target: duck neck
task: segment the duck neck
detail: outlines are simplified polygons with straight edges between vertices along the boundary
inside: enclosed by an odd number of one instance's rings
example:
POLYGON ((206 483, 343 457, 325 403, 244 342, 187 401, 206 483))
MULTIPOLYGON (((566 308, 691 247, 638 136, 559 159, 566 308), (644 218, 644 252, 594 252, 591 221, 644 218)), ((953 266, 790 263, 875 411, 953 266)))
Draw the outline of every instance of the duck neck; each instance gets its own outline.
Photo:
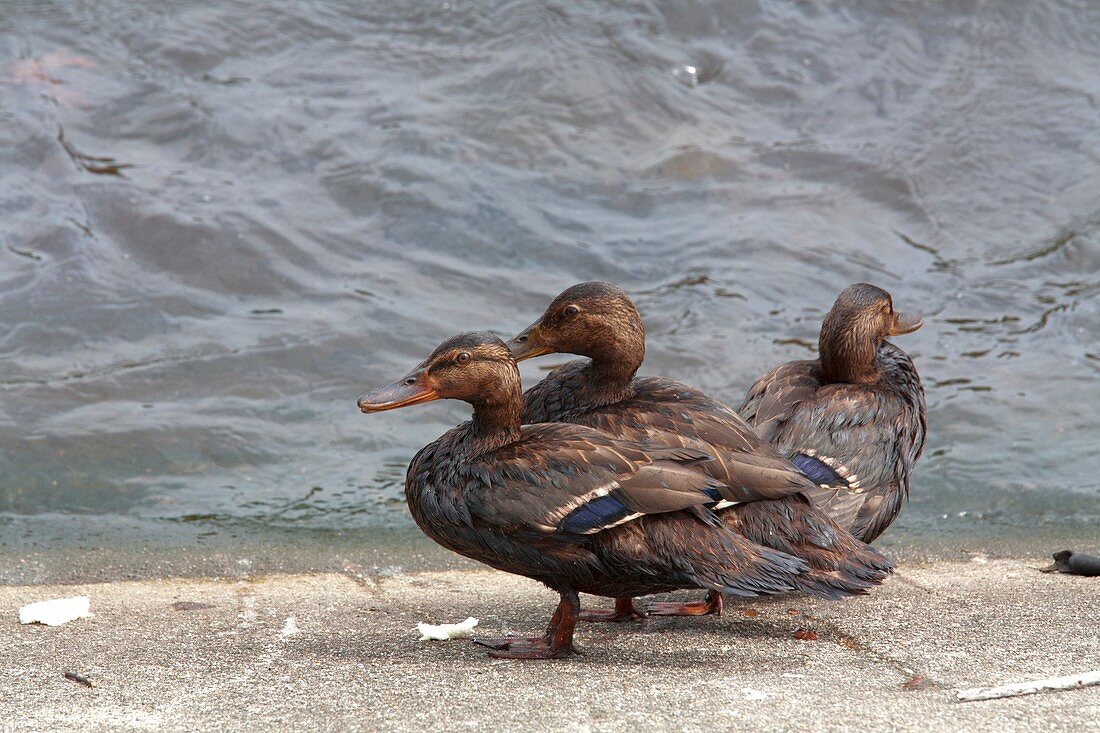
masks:
POLYGON ((826 319, 819 338, 819 355, 824 379, 828 382, 839 383, 868 384, 879 380, 879 371, 876 360, 880 340, 855 328, 847 328, 826 319))
POLYGON ((486 396, 472 403, 474 409, 471 427, 471 445, 473 454, 479 454, 491 451, 517 441, 520 437, 522 398, 521 385, 518 370, 500 384, 485 392, 486 396))
POLYGON ((639 342, 606 343, 599 353, 592 356, 587 371, 588 398, 593 403, 599 405, 612 404, 627 398, 633 393, 632 381, 644 358, 644 338, 639 342))

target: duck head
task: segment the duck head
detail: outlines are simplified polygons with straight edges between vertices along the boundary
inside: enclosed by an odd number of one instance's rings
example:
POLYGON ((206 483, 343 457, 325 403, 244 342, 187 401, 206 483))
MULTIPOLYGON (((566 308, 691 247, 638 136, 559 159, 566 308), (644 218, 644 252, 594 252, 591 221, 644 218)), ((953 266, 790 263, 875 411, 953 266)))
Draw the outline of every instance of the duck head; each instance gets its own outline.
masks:
POLYGON ((508 347, 495 335, 485 332, 465 332, 452 337, 442 343, 423 361, 396 381, 363 394, 358 400, 358 408, 365 413, 381 412, 439 399, 458 399, 477 406, 514 403, 518 405, 521 399, 519 371, 508 347))
POLYGON ((901 313, 894 311, 891 294, 880 288, 866 283, 856 283, 842 291, 823 322, 819 338, 819 351, 824 377, 831 382, 870 383, 878 378, 875 357, 879 348, 888 336, 906 334, 918 330, 924 323, 920 316, 901 313))
POLYGON ((645 335, 642 320, 630 298, 620 288, 605 282, 586 282, 568 288, 555 298, 540 318, 513 338, 508 344, 516 360, 520 361, 549 353, 568 353, 591 358, 597 365, 616 366, 633 375, 644 359, 645 335))

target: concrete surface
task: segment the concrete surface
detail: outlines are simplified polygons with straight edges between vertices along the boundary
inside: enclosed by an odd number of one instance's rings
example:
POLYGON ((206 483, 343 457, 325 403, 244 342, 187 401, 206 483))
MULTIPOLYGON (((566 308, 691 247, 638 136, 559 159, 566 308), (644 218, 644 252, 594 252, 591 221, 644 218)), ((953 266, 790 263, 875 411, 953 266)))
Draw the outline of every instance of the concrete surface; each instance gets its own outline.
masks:
MULTIPOLYGON (((67 730, 345 730, 383 731, 509 730, 560 731, 741 730, 1100 731, 1100 687, 976 703, 953 702, 954 689, 1068 674, 1100 667, 1100 579, 1038 574, 1044 560, 982 560, 906 565, 874 595, 835 603, 792 596, 729 604, 723 618, 651 618, 638 625, 581 625, 577 639, 585 655, 568 660, 527 662, 492 660, 468 641, 417 642, 416 622, 457 622, 473 614, 487 634, 542 631, 556 597, 532 581, 487 570, 386 575, 350 567, 345 574, 290 575, 228 580, 171 580, 79 586, 0 586, 0 731, 67 730), (17 625, 17 610, 25 603, 80 594, 90 595, 94 617, 55 628, 17 625), (88 677, 94 688, 64 678, 65 671, 88 677), (813 631, 817 639, 799 640, 798 631, 813 631), (298 633, 283 633, 293 616, 298 633)), ((584 597, 589 605, 607 605, 603 599, 584 597)))

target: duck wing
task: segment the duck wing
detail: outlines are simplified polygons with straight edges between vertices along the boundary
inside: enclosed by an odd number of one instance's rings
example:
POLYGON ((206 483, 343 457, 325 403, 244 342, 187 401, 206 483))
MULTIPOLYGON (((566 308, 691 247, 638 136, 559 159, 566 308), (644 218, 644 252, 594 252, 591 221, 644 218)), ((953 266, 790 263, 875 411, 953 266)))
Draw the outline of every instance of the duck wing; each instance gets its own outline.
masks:
POLYGON ((690 510, 706 523, 716 522, 710 509, 730 505, 721 498, 719 482, 689 467, 712 458, 703 451, 622 441, 583 426, 560 424, 525 425, 522 439, 492 453, 489 460, 471 462, 466 469, 468 479, 464 493, 469 512, 482 522, 518 533, 589 535, 650 515, 690 510))
POLYGON ((623 401, 594 409, 569 419, 626 439, 641 440, 704 451, 714 455, 714 460, 703 465, 701 471, 722 483, 721 497, 736 503, 787 497, 815 487, 790 462, 777 453, 774 447, 759 438, 748 424, 730 408, 696 389, 662 378, 639 378, 634 381, 635 395, 623 401))
POLYGON ((903 419, 906 410, 894 393, 873 386, 849 384, 821 384, 816 362, 794 362, 775 369, 752 386, 740 411, 743 416, 818 487, 804 492, 858 538, 868 542, 879 536, 897 515, 907 495, 909 471, 924 440, 924 422, 903 419))

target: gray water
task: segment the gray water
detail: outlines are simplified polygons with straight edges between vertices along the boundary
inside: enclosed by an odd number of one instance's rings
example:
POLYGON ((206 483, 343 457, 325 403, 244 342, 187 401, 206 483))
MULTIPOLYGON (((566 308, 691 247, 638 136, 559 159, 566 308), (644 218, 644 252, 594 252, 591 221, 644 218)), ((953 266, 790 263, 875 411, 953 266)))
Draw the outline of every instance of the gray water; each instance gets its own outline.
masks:
MULTIPOLYGON (((1022 537, 1040 546, 1054 537, 1096 549, 1100 533, 1100 6, 1090 2, 699 3, 589 2, 41 2, 6 2, 0 13, 0 471, 0 579, 54 577, 50 571, 12 569, 32 555, 70 564, 78 553, 126 572, 163 548, 216 554, 246 543, 278 565, 384 544, 392 556, 425 551, 400 493, 404 469, 414 451, 467 415, 463 405, 441 403, 367 417, 354 407, 359 392, 399 376, 447 335, 476 327, 509 335, 532 320, 559 290, 582 279, 610 279, 634 294, 650 334, 645 373, 670 375, 736 404, 753 379, 775 363, 812 355, 821 316, 844 285, 865 279, 892 291, 897 308, 924 313, 926 328, 897 342, 912 353, 927 385, 930 435, 906 511, 891 534, 912 544, 1022 537)), ((553 357, 523 370, 535 380, 553 357)))

